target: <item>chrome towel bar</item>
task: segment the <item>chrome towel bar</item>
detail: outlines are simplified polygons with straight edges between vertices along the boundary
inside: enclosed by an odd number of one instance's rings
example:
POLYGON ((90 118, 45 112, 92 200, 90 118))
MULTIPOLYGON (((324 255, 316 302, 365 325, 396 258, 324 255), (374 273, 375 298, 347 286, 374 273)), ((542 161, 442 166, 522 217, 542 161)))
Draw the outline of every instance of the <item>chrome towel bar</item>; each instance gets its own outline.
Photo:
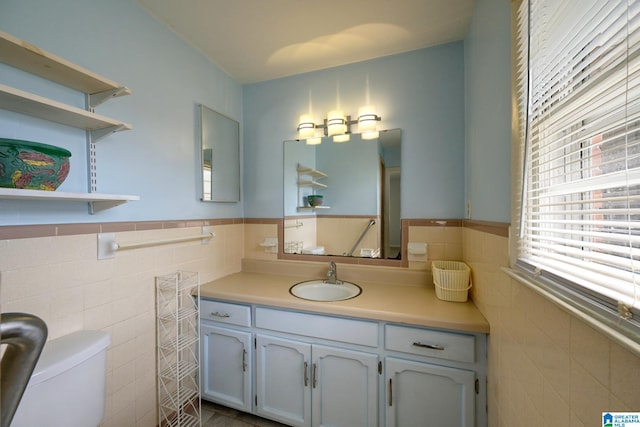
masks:
POLYGON ((107 259, 115 257, 115 253, 120 250, 127 250, 161 245, 194 241, 201 241, 202 245, 208 243, 212 238, 216 237, 215 233, 211 231, 209 227, 202 227, 202 233, 198 235, 162 239, 150 240, 132 243, 117 243, 115 240, 115 233, 98 233, 98 260, 107 259))

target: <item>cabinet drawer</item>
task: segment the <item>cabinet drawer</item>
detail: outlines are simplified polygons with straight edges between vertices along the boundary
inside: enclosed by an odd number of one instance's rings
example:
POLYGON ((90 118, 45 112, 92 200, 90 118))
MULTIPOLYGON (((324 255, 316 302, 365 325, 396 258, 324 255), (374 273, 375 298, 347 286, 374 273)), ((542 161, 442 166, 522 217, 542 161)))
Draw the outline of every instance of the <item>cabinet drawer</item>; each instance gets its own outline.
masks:
POLYGON ((355 344, 374 347, 378 346, 378 324, 374 322, 295 312, 258 307, 256 311, 256 327, 282 332, 355 344))
POLYGON ((472 363, 475 361, 475 336, 443 332, 424 329, 391 325, 385 325, 385 348, 389 350, 418 355, 463 362, 472 363))
POLYGON ((223 323, 249 327, 251 324, 251 310, 249 306, 202 299, 200 301, 200 315, 202 320, 209 320, 223 323))

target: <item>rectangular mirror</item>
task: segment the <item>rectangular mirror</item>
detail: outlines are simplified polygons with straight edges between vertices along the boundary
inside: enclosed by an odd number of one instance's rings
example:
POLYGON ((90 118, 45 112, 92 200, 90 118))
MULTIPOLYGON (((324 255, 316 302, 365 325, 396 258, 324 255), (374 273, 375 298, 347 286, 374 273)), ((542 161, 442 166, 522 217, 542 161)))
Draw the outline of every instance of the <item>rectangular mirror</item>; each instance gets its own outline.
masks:
POLYGON ((240 202, 240 156, 239 133, 239 123, 203 105, 200 105, 200 117, 201 133, 200 137, 202 201, 225 202, 240 202))
POLYGON ((365 140, 358 134, 351 134, 349 142, 335 144, 331 138, 323 138, 320 145, 306 145, 304 141, 284 141, 284 223, 283 250, 285 254, 325 255, 390 259, 401 260, 402 237, 400 205, 401 181, 401 129, 380 131, 379 139, 365 140), (314 199, 322 195, 321 203, 314 199))

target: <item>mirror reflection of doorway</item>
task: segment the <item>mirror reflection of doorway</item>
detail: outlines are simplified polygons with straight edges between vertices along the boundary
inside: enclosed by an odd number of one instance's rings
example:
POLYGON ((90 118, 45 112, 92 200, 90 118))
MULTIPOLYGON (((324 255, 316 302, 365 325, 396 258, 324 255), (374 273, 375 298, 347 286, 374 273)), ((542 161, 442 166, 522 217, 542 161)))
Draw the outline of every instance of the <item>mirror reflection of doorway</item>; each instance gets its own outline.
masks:
POLYGON ((203 200, 212 200, 212 157, 213 157, 211 148, 207 148, 202 150, 203 159, 202 168, 203 192, 203 200))
POLYGON ((383 201, 383 210, 386 214, 382 215, 383 221, 383 239, 384 257, 388 259, 399 259, 401 248, 401 218, 400 216, 401 194, 400 190, 401 186, 401 167, 393 167, 391 168, 384 168, 383 201))

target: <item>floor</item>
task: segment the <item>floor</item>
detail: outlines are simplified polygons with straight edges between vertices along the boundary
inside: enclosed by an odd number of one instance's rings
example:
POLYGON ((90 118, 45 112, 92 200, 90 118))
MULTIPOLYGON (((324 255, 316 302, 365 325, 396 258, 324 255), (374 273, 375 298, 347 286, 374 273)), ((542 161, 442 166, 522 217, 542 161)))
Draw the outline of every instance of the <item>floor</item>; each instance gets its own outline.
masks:
POLYGON ((226 407, 202 400, 201 404, 202 414, 202 427, 282 427, 286 425, 279 423, 261 418, 250 414, 245 413, 226 407))

